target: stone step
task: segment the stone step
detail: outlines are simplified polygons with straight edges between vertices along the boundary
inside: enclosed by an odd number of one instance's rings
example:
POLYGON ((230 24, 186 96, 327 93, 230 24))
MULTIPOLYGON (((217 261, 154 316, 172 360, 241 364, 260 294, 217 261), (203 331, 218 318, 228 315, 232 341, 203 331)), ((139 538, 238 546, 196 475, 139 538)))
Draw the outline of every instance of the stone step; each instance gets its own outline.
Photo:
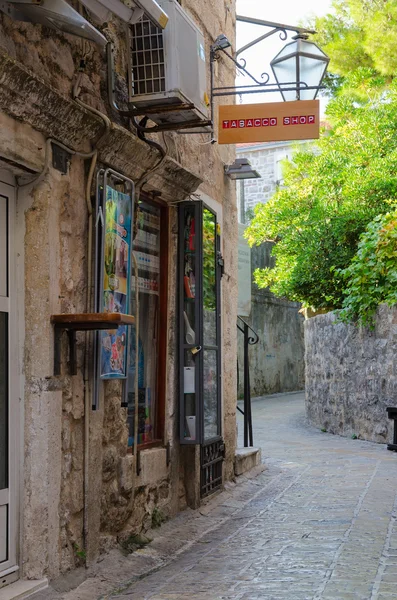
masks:
POLYGON ((19 580, 5 587, 0 589, 0 600, 24 600, 29 597, 33 594, 39 591, 43 590, 48 587, 48 579, 42 579, 40 580, 19 580))
POLYGON ((235 456, 234 467, 235 475, 238 476, 243 474, 260 465, 261 463, 261 449, 254 447, 250 447, 248 448, 237 448, 235 456))

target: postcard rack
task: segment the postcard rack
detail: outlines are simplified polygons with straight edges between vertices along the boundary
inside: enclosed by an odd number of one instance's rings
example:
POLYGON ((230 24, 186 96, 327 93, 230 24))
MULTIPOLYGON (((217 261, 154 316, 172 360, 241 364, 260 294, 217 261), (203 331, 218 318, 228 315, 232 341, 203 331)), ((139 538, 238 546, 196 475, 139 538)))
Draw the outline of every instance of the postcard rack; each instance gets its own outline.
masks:
POLYGON ((92 409, 96 411, 99 407, 100 387, 104 379, 120 379, 122 383, 122 405, 126 404, 127 390, 127 375, 129 356, 129 326, 133 325, 135 319, 130 314, 130 288, 131 264, 134 218, 134 199, 135 189, 133 181, 112 169, 99 169, 97 174, 96 191, 95 263, 94 270, 94 310, 99 314, 105 314, 122 317, 115 328, 108 327, 96 328, 94 336, 94 351, 92 409), (122 364, 117 369, 109 365, 109 358, 112 363, 112 351, 122 343, 124 350, 117 354, 122 364), (103 346, 106 341, 109 347, 103 346), (109 335, 104 337, 106 330, 109 335))

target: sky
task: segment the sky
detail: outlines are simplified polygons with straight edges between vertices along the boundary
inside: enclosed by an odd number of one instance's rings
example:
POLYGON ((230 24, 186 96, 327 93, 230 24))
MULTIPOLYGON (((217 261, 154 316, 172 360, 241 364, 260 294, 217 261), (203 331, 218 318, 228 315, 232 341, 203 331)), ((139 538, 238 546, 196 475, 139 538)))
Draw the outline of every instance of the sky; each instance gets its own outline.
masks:
MULTIPOLYGON (((237 14, 289 25, 306 25, 310 18, 316 16, 322 16, 331 11, 331 0, 237 0, 237 14)), ((262 73, 267 72, 271 75, 270 61, 282 48, 288 42, 279 40, 278 33, 274 35, 240 55, 247 61, 246 68, 259 80, 262 73)), ((237 49, 243 46, 267 31, 264 27, 238 22, 237 27, 237 49)), ((276 102, 282 100, 280 93, 257 94, 243 96, 243 103, 268 102, 276 102)), ((237 85, 243 85, 250 82, 247 77, 237 77, 237 85)), ((325 103, 321 101, 321 113, 324 109, 325 103)), ((240 102, 238 96, 236 101, 240 102)))

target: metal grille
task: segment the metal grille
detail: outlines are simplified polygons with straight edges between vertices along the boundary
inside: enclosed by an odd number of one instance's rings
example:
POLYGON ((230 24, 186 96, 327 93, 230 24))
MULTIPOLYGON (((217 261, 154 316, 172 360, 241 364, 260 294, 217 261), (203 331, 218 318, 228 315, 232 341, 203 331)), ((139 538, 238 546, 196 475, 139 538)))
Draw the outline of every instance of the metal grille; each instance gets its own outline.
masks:
POLYGON ((219 440, 208 444, 203 444, 201 447, 201 497, 205 497, 215 492, 222 486, 223 480, 223 464, 225 448, 223 440, 219 440))
POLYGON ((165 92, 165 69, 163 39, 162 30, 153 25, 145 16, 141 20, 131 26, 131 42, 132 86, 131 95, 141 95, 165 92))

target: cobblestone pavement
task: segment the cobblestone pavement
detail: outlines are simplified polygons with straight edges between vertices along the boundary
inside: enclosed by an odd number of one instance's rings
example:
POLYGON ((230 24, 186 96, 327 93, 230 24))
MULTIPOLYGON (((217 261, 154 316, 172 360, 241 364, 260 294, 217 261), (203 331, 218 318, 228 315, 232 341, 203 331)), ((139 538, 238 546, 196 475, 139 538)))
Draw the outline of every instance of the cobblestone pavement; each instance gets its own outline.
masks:
POLYGON ((235 512, 227 522, 208 534, 190 550, 168 566, 114 597, 125 600, 179 600, 190 598, 197 600, 231 599, 238 600, 292 599, 335 600, 392 600, 397 598, 397 529, 396 520, 397 456, 379 445, 334 436, 319 432, 305 425, 304 417, 303 394, 257 400, 253 404, 256 444, 261 446, 264 460, 273 474, 245 507, 235 512))
MULTIPOLYGON (((208 516, 211 520, 188 549, 184 549, 175 559, 142 579, 120 585, 119 589, 101 597, 122 600, 279 600, 397 600, 397 526, 396 521, 397 455, 387 451, 385 446, 331 435, 317 431, 305 423, 303 393, 259 399, 253 402, 254 442, 262 447, 262 458, 268 467, 266 471, 221 498, 220 504, 202 508, 194 522, 196 527, 208 516)), ((154 548, 170 533, 178 539, 178 521, 171 521, 162 528, 161 536, 153 542, 154 548)), ((98 596, 68 595, 64 598, 93 598, 98 596)))

